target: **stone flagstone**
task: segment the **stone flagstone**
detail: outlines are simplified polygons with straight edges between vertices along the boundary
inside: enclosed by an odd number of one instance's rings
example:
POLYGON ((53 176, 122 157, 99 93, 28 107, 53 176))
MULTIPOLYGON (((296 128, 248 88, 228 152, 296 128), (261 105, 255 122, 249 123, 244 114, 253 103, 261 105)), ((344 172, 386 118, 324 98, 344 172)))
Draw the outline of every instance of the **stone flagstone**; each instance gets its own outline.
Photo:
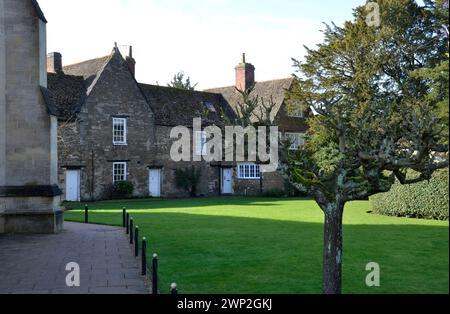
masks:
POLYGON ((134 258, 133 249, 129 244, 129 239, 122 228, 65 222, 63 233, 56 235, 0 235, 0 294, 142 294, 149 293, 144 277, 140 276, 140 261, 134 258), (66 277, 69 272, 64 269, 69 262, 77 262, 80 267, 80 287, 66 287, 66 277))

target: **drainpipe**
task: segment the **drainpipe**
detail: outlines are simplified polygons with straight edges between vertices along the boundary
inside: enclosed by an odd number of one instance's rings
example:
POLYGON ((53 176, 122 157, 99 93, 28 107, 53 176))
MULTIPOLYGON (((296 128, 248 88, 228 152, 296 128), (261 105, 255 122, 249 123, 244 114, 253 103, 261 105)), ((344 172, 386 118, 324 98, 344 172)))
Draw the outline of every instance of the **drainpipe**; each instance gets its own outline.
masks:
POLYGON ((94 159, 94 151, 92 148, 91 153, 91 201, 94 201, 94 184, 95 176, 94 159))
POLYGON ((262 197, 263 191, 263 174, 261 171, 260 176, 260 193, 262 197))

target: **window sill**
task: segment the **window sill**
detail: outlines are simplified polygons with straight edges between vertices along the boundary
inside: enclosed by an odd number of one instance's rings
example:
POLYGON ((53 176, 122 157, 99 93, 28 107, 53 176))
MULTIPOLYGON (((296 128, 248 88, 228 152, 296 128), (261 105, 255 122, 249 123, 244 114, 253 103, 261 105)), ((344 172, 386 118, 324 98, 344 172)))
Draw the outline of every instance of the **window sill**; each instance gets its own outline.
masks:
POLYGON ((261 180, 261 178, 241 178, 239 177, 236 179, 241 180, 248 180, 246 181, 251 180, 256 181, 257 180, 261 180))
POLYGON ((113 143, 113 146, 128 146, 128 144, 126 143, 113 143))

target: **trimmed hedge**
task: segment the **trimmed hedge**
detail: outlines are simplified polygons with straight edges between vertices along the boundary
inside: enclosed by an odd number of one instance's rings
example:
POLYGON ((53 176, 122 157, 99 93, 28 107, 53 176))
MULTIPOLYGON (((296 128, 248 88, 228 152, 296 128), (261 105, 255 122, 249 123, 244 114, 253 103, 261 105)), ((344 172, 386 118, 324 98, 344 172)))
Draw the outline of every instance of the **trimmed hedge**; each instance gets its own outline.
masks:
POLYGON ((449 220, 449 169, 447 168, 435 172, 434 176, 430 182, 426 181, 411 185, 402 185, 398 182, 392 187, 391 192, 375 195, 370 198, 370 207, 373 213, 391 216, 428 219, 443 220, 449 220))

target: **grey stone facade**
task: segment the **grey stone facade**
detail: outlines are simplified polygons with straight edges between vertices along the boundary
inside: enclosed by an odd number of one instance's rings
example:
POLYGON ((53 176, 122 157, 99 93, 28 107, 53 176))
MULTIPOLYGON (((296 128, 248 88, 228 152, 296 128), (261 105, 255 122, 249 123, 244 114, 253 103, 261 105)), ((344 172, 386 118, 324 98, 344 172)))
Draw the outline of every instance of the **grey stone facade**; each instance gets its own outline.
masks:
POLYGON ((51 104, 46 103, 42 93, 47 84, 46 61, 46 21, 36 1, 26 0, 0 0, 0 233, 30 232, 45 233, 58 232, 62 226, 62 213, 59 209, 59 190, 57 186, 57 151, 56 142, 57 120, 51 113, 51 104))
MULTIPOLYGON (((258 195, 286 189, 286 182, 279 173, 263 173, 261 179, 238 179, 238 163, 195 161, 175 162, 171 159, 170 151, 175 139, 170 138, 172 127, 183 126, 190 130, 191 146, 193 146, 193 118, 202 118, 203 126, 216 125, 221 126, 236 115, 234 108, 240 100, 239 95, 234 86, 205 92, 181 90, 172 88, 137 83, 133 74, 135 62, 131 56, 124 58, 115 47, 111 55, 60 68, 61 61, 58 53, 49 54, 49 88, 60 112, 59 141, 59 181, 67 199, 67 173, 76 170, 79 174, 79 200, 109 199, 113 178, 113 162, 125 162, 127 166, 127 180, 134 185, 134 197, 146 197, 151 195, 151 171, 158 173, 159 197, 189 197, 188 192, 176 186, 175 170, 189 168, 193 166, 201 171, 201 179, 197 189, 197 196, 220 196, 223 191, 223 171, 231 168, 232 182, 231 195, 258 195), (113 145, 113 121, 115 117, 125 118, 127 122, 127 145, 113 145)), ((259 83, 256 82, 255 93, 264 98, 275 96, 276 118, 282 132, 303 132, 307 130, 305 119, 289 117, 285 111, 285 90, 290 88, 293 79, 286 79, 259 83)), ((245 84, 253 84, 254 73, 243 75, 237 75, 238 79, 244 77, 251 80, 245 84)), ((244 71, 254 71, 254 66, 243 66, 244 71)))
POLYGON ((81 199, 86 200, 108 198, 113 178, 113 161, 126 161, 128 165, 127 169, 129 181, 135 186, 134 196, 143 196, 148 194, 148 167, 151 163, 152 153, 155 149, 155 129, 152 111, 131 74, 126 64, 118 52, 114 52, 111 56, 88 97, 73 121, 61 121, 59 129, 60 134, 59 149, 59 179, 64 191, 65 181, 65 170, 70 169, 79 169, 81 174, 81 199), (127 117, 127 145, 113 145, 112 130, 113 117, 127 117))

